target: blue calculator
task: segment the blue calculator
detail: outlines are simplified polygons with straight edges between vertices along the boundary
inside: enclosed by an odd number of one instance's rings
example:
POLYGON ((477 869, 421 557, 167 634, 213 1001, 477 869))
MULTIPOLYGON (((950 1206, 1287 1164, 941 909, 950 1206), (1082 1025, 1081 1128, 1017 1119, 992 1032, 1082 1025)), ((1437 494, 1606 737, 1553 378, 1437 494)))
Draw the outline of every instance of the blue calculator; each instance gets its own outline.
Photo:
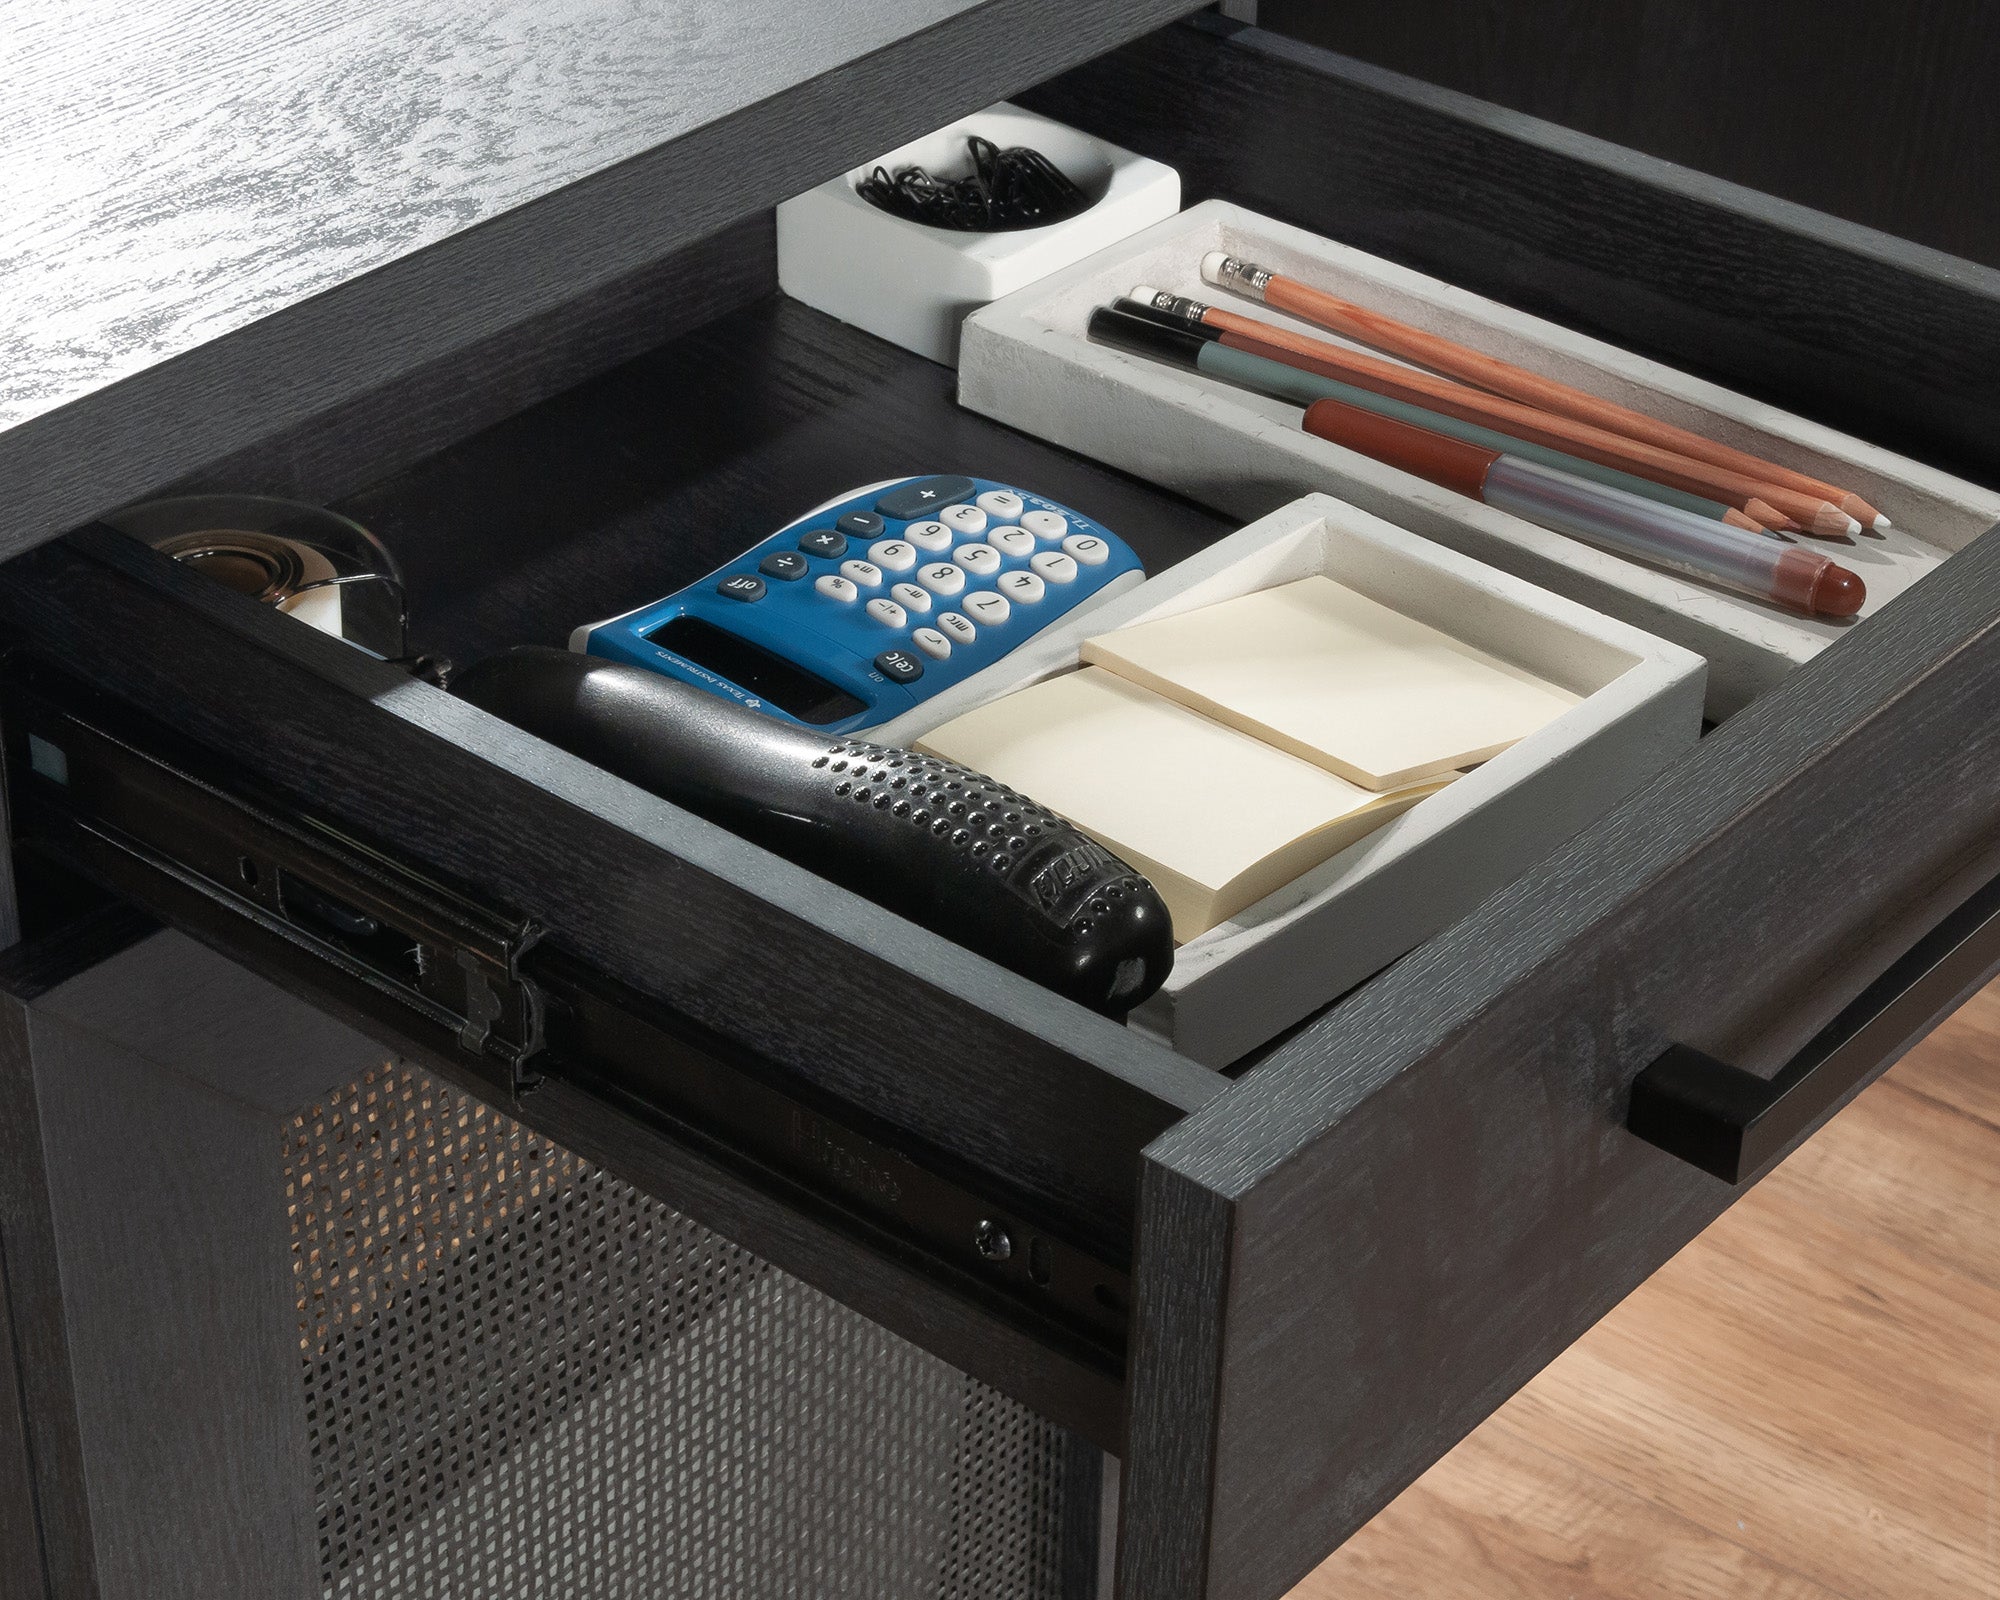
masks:
POLYGON ((1124 542, 1075 510, 1009 485, 963 475, 887 479, 818 506, 688 588, 610 620, 577 628, 569 641, 572 650, 658 671, 779 719, 841 734, 882 724, 978 671, 1083 605, 1099 601, 1143 581, 1143 568, 1124 542))

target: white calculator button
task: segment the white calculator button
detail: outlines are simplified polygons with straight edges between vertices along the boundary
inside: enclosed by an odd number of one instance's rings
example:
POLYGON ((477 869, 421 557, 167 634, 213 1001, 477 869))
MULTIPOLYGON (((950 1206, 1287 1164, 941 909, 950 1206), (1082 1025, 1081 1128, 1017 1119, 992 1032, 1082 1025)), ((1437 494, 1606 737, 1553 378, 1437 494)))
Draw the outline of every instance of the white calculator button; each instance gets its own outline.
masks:
POLYGON ((1089 565, 1100 565, 1105 563, 1109 556, 1109 545, 1102 539, 1087 535, 1073 535, 1063 540, 1063 550, 1080 562, 1089 565))
POLYGON ((958 567, 949 563, 934 563, 918 569, 917 576, 919 583, 932 593, 948 597, 958 595, 965 587, 965 573, 958 567))
POLYGON ((1011 604, 1003 595, 990 591, 978 591, 965 596, 962 603, 965 610, 981 624, 990 626, 1005 623, 1011 612, 1011 604))
POLYGON ((1029 511, 1020 518, 1020 525, 1044 541, 1054 541, 1062 538, 1070 529, 1066 518, 1057 513, 1044 510, 1029 511))
POLYGON ((957 531, 961 535, 977 535, 983 532, 988 524, 988 514, 975 504, 960 503, 941 509, 938 519, 957 531))
POLYGON ((1020 496, 1005 490, 991 490, 977 496, 974 504, 996 521, 1011 522, 1017 520, 1026 507, 1020 496))
POLYGON ((970 644, 977 637, 977 630, 973 623, 958 612, 946 611, 937 618, 938 628, 960 644, 970 644))
POLYGON ((877 622, 892 628, 901 629, 906 625, 908 618, 904 608, 892 600, 877 598, 868 601, 865 608, 868 615, 877 622))
POLYGON ((870 562, 856 559, 851 559, 841 563, 840 573, 859 587, 879 587, 882 580, 882 572, 870 562))
POLYGON ((1032 557, 1029 564, 1033 571, 1049 582, 1063 584, 1071 582, 1078 576, 1079 568, 1076 561, 1071 555, 1058 551, 1044 551, 1032 557))
POLYGON ((973 576, 982 578, 989 577, 1000 570, 1002 559, 1000 553, 989 545, 975 544, 960 547, 954 554, 954 559, 958 565, 973 576))
POLYGON ((951 641, 936 629, 929 627, 919 627, 912 632, 911 638, 918 648, 931 657, 941 659, 948 657, 951 652, 951 641))
POLYGON ((1009 527, 990 533, 987 542, 1007 556, 1016 558, 1032 555, 1036 548, 1036 542, 1032 534, 1021 529, 1009 527))
POLYGON ((870 545, 867 553, 870 560, 878 566, 890 572, 901 572, 910 570, 916 563, 919 553, 913 544, 900 540, 882 540, 870 545))
POLYGON ((820 594, 832 600, 850 604, 858 598, 858 590, 855 584, 845 577, 828 574, 817 579, 815 586, 820 594))
POLYGON ((893 586, 890 591, 891 597, 912 612, 926 613, 931 609, 932 601, 930 592, 914 583, 902 582, 893 586))
POLYGON ((904 530, 904 538, 925 552, 934 553, 946 550, 954 541, 955 536, 953 530, 940 521, 932 519, 910 523, 904 530))
POLYGON ((1001 576, 997 581, 997 587, 1018 604, 1032 604, 1041 600, 1045 592, 1044 580, 1031 571, 1017 569, 1001 576))

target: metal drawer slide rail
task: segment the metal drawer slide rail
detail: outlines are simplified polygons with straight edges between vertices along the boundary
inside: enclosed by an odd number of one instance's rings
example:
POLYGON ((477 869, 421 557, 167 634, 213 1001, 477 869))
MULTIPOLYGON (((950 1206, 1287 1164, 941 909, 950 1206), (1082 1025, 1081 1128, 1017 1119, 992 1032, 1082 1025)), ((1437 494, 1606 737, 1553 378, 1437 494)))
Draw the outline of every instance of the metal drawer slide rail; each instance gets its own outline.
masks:
POLYGON ((512 1108, 548 1075, 567 1079, 658 1131, 748 1168, 760 1184, 952 1282, 955 1289, 1114 1380, 1122 1373, 1129 1292, 1128 1274, 1044 1232, 951 1174, 856 1126, 857 1115, 811 1102, 684 1018, 661 1016, 542 939, 532 919, 488 906, 209 770, 213 765, 107 699, 20 655, 0 675, 9 796, 17 838, 235 955, 251 939, 260 969, 313 990, 333 989, 345 1005, 471 1070, 512 1108))

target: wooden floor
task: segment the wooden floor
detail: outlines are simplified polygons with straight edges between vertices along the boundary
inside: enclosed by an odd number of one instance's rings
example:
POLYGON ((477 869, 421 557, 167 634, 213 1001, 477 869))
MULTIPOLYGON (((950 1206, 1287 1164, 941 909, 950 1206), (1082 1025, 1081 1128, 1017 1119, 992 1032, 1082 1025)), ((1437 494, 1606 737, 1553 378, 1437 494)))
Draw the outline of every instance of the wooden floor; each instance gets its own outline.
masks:
POLYGON ((1290 1600, 1875 1600, 1997 1600, 2000 1580, 2000 983, 1973 1001, 1431 1471, 1294 1592, 1290 1600))

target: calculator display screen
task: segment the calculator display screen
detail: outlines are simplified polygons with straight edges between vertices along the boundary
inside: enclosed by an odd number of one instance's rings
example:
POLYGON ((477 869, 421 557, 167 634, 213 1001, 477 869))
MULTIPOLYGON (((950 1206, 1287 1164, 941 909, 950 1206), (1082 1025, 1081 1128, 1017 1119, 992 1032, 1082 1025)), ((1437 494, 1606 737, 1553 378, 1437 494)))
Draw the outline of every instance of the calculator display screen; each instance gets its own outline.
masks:
POLYGON ((868 709, 862 700, 764 648, 698 618, 681 615, 647 635, 648 641, 722 677, 804 723, 820 725, 836 722, 868 709))

